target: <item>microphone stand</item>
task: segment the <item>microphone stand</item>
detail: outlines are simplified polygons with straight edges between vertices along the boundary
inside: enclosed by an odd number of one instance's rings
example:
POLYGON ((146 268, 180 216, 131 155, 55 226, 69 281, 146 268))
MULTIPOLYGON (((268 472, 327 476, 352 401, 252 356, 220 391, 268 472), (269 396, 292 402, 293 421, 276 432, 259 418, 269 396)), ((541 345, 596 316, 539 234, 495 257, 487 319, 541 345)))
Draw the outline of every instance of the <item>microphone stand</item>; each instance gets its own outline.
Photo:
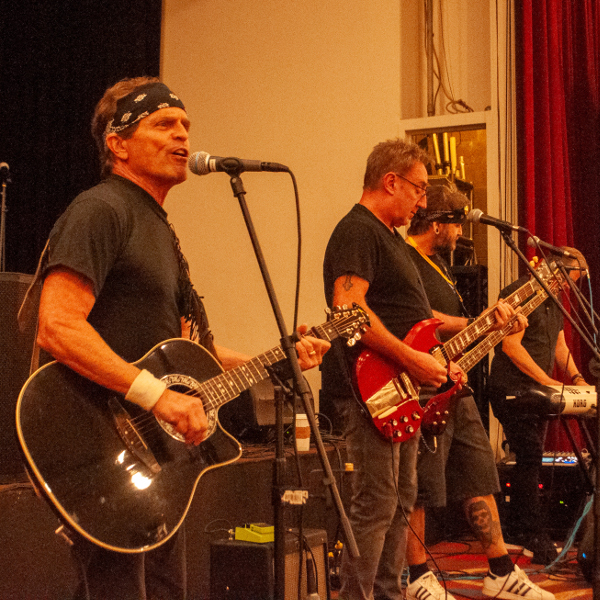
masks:
POLYGON ((7 179, 4 181, 2 181, 1 202, 0 227, 0 272, 5 272, 5 226, 7 209, 6 206, 6 193, 7 183, 11 180, 7 179))
MULTIPOLYGON (((592 340, 587 336, 560 302, 549 289, 547 285, 542 280, 521 251, 519 250, 510 233, 499 228, 499 230, 505 242, 517 255, 544 290, 548 296, 561 311, 590 349, 593 355, 593 360, 596 364, 600 363, 600 355, 597 348, 592 340)), ((594 512, 594 551, 592 571, 593 600, 600 600, 600 500, 599 496, 600 488, 600 461, 597 457, 595 468, 594 495, 594 502, 593 506, 594 512)), ((600 440, 600 408, 597 401, 596 410, 596 426, 598 438, 600 440)))
MULTIPOLYGON (((293 380, 304 407, 317 448, 319 457, 336 507, 345 536, 348 548, 353 557, 359 557, 359 551, 348 519, 346 515, 330 464, 320 435, 312 405, 312 396, 308 384, 302 375, 295 348, 294 339, 287 333, 285 324, 258 240, 245 200, 245 190, 240 175, 244 170, 243 165, 239 162, 230 166, 226 171, 231 177, 231 184, 234 196, 238 199, 274 314, 281 337, 281 345, 293 373, 293 380)), ((276 446, 276 458, 274 462, 273 487, 274 519, 275 536, 274 547, 275 560, 274 595, 275 600, 285 600, 285 533, 282 508, 283 485, 282 485, 285 460, 282 440, 283 420, 280 414, 277 420, 282 433, 278 432, 278 442, 276 446)))

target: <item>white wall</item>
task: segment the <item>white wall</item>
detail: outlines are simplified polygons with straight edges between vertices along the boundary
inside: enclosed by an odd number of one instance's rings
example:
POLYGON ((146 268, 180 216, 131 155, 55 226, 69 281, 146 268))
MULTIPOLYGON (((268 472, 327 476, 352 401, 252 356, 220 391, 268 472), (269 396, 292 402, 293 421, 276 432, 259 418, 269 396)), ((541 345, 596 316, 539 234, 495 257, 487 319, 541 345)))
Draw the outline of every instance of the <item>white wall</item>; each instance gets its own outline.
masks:
MULTIPOLYGON (((164 0, 162 79, 182 97, 192 121, 191 148, 213 154, 279 162, 288 165, 297 177, 300 195, 303 238, 300 320, 313 324, 324 321, 321 270, 323 254, 332 228, 360 197, 366 156, 377 142, 399 135, 401 117, 424 117, 424 61, 419 43, 423 39, 422 4, 419 0, 327 0, 263 0, 257 3, 246 0, 164 0)), ((170 192, 166 207, 181 239, 197 288, 204 297, 217 342, 253 354, 278 344, 279 336, 240 210, 225 173, 201 177, 190 175, 189 181, 170 192)), ((296 227, 293 191, 290 179, 285 174, 244 173, 247 201, 288 328, 292 325, 296 259, 296 227)), ((446 40, 462 62, 455 82, 461 95, 479 110, 489 103, 489 78, 480 72, 490 54, 481 55, 488 21, 478 15, 489 13, 489 0, 475 0, 476 10, 466 10, 467 3, 453 0, 448 13, 453 30, 463 32, 475 18, 476 41, 461 33, 461 46, 446 40), (473 69, 463 63, 471 57, 473 69)), ((319 387, 314 373, 308 379, 319 387)))

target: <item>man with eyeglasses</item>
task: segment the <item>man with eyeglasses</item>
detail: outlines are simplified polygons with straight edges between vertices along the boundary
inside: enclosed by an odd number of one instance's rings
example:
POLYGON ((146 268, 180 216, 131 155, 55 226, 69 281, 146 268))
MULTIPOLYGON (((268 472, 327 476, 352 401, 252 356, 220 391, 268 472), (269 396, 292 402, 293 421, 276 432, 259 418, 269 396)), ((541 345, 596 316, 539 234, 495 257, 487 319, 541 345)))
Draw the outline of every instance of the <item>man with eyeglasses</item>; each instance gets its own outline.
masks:
MULTIPOLYGON (((414 349, 402 341, 414 325, 433 316, 420 276, 411 258, 409 247, 396 228, 408 224, 419 208, 426 208, 428 155, 418 146, 402 139, 392 139, 377 145, 368 157, 361 199, 337 225, 328 243, 324 261, 325 295, 329 306, 360 304, 370 316, 370 326, 355 348, 346 350, 340 361, 329 360, 323 369, 323 389, 335 387, 347 365, 351 368, 359 353, 367 347, 386 359, 402 366, 419 383, 438 387, 447 381, 447 369, 428 353, 414 349)), ((346 378, 342 391, 337 393, 337 404, 344 417, 348 459, 354 466, 349 518, 361 557, 351 557, 345 548, 342 560, 340 600, 397 600, 401 599, 400 577, 405 557, 407 520, 416 500, 416 463, 418 435, 400 443, 391 443, 363 415, 359 400, 353 397, 346 378)))
MULTIPOLYGON (((438 437, 423 431, 417 464, 418 482, 418 498, 411 520, 411 530, 408 534, 407 557, 409 572, 406 600, 454 600, 453 596, 444 589, 428 566, 426 550, 424 546, 426 518, 425 508, 446 506, 447 496, 462 504, 468 522, 488 559, 489 573, 484 579, 483 594, 488 597, 554 600, 554 595, 538 587, 512 562, 504 542, 495 496, 500 489, 494 455, 473 397, 469 395, 453 401, 445 430, 438 437)), ((407 233, 412 257, 420 273, 435 316, 445 321, 447 330, 454 334, 459 333, 469 324, 470 316, 456 287, 452 273, 442 254, 455 250, 468 209, 468 199, 453 185, 440 185, 431 188, 428 194, 427 209, 419 211, 412 220, 407 233)), ((518 316, 519 323, 512 332, 516 335, 528 324, 524 316, 518 316)))

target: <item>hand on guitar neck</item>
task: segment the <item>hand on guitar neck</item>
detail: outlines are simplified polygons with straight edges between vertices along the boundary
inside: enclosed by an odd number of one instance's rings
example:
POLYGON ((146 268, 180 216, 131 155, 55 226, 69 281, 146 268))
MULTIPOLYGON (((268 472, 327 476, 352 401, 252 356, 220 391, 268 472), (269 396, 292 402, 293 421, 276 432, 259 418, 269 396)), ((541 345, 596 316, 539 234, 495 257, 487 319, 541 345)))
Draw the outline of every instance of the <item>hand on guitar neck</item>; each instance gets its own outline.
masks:
MULTIPOLYGON (((167 388, 153 408, 154 415, 172 425, 178 433, 182 435, 188 444, 198 445, 204 440, 209 432, 209 424, 201 398, 190 395, 182 394, 167 388)), ((299 326, 297 332, 299 340, 296 344, 299 365, 302 370, 308 370, 321 364, 323 356, 330 347, 329 341, 312 336, 307 324, 299 326)), ((251 358, 221 347, 217 347, 217 352, 222 364, 227 368, 240 367, 251 358)))

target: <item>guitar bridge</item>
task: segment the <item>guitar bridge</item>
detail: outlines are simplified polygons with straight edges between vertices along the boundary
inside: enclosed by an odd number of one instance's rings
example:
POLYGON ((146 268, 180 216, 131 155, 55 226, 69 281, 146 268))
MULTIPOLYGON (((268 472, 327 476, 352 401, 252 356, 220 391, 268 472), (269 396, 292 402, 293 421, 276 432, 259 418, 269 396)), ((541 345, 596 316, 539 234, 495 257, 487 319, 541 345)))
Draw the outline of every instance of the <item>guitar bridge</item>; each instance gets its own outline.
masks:
POLYGON ((128 450, 150 470, 154 474, 160 473, 161 468, 154 455, 135 426, 129 414, 116 398, 110 398, 108 402, 118 433, 128 450))

